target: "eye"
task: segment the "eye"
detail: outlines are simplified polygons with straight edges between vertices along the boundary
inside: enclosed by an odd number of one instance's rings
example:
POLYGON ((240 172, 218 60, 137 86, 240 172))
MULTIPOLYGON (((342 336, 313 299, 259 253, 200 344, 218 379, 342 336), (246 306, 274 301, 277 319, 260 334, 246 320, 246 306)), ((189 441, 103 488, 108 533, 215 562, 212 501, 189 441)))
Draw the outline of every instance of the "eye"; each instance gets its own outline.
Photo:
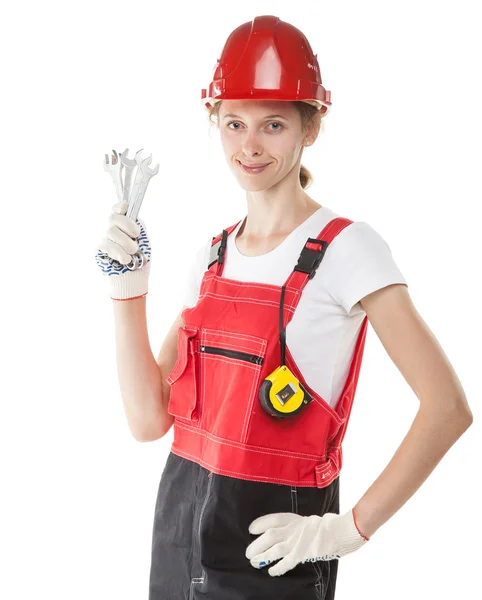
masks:
MULTIPOLYGON (((284 127, 283 126, 280 122, 274 122, 276 121, 269 123, 269 125, 277 125, 280 127, 275 128, 274 131, 277 131, 284 127)), ((227 129, 228 128, 230 128, 230 125, 236 123, 240 123, 236 121, 231 121, 226 124, 227 129)), ((233 129, 235 130, 240 129, 237 127, 233 129)))

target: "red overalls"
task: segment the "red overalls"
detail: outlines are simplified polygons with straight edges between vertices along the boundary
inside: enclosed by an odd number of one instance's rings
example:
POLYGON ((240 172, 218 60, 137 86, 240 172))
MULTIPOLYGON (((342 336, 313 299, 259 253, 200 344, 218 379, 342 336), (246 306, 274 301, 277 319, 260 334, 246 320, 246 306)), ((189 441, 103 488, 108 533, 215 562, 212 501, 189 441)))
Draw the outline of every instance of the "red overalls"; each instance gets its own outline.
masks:
MULTIPOLYGON (((178 329, 178 358, 167 379, 171 386, 168 412, 175 416, 171 453, 160 483, 153 535, 150 600, 205 598, 209 600, 291 598, 298 600, 334 598, 334 579, 330 593, 328 582, 336 573, 336 560, 301 564, 278 579, 270 577, 265 570, 254 569, 244 555, 245 549, 255 538, 247 532, 250 521, 269 512, 291 511, 306 515, 338 511, 338 477, 342 464, 342 442, 348 423, 362 359, 368 321, 366 316, 362 324, 345 385, 335 410, 309 386, 293 359, 286 341, 286 365, 314 398, 299 413, 280 420, 265 412, 257 397, 262 380, 280 366, 280 338, 279 319, 281 286, 255 282, 243 282, 222 277, 227 237, 236 227, 237 223, 213 239, 209 266, 203 276, 197 305, 182 312, 184 326, 178 329), (173 547, 183 547, 187 553, 172 558, 173 547), (275 497, 285 493, 290 502, 277 504, 275 497), (293 585, 293 596, 287 595, 287 581, 293 585), (228 560, 226 547, 237 548, 228 560), (196 503, 201 490, 200 511, 196 503), (284 588, 279 588, 279 579, 284 579, 284 588), (180 561, 187 564, 179 570, 180 561)), ((353 221, 339 217, 328 223, 316 238, 308 238, 297 264, 285 283, 283 322, 284 328, 292 318, 304 287, 315 274, 327 247, 338 233, 353 221)))

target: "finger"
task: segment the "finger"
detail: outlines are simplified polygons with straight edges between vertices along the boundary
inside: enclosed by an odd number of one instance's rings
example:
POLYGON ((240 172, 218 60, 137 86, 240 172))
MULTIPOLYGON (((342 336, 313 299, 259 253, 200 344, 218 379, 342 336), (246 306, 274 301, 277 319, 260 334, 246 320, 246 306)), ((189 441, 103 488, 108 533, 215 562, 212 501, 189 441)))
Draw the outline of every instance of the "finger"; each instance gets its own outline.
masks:
POLYGON ((276 527, 283 526, 297 520, 302 517, 294 513, 272 513, 253 520, 249 527, 249 532, 256 535, 259 534, 264 533, 267 529, 276 527))
POLYGON ((111 240, 105 237, 101 242, 98 247, 100 251, 106 254, 110 258, 117 261, 123 265, 127 265, 131 260, 132 256, 125 252, 122 247, 111 240))
POLYGON ((120 203, 116 203, 112 208, 112 211, 118 214, 120 214, 125 215, 127 211, 128 205, 128 203, 124 202, 118 202, 120 203))
POLYGON ((258 554, 252 557, 250 561, 251 565, 255 568, 260 569, 274 562, 283 558, 288 552, 287 546, 284 540, 269 548, 266 552, 258 554))
POLYGON ((274 546, 285 539, 285 531, 274 528, 268 530, 249 545, 246 550, 245 555, 250 561, 254 557, 265 553, 274 546))
POLYGON ((268 574, 273 577, 274 576, 279 576, 283 575, 290 570, 292 570, 297 564, 296 560, 292 556, 290 553, 279 562, 268 570, 268 574))
POLYGON ((125 215, 118 214, 113 212, 109 217, 109 225, 114 226, 118 228, 132 238, 138 238, 141 232, 140 225, 125 215))
POLYGON ((122 231, 117 227, 113 226, 108 229, 106 233, 106 237, 111 240, 116 244, 121 245, 122 250, 128 254, 132 255, 136 253, 139 249, 139 244, 137 239, 133 239, 122 231))

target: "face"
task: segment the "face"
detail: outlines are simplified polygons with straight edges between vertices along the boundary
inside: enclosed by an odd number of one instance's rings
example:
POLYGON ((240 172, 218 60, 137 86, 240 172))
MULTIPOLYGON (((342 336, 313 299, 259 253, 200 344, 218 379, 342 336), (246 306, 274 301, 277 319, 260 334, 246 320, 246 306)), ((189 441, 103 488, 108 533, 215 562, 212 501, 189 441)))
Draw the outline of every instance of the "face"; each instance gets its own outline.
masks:
POLYGON ((296 108, 290 102, 263 100, 223 100, 219 112, 219 126, 221 139, 226 160, 241 186, 248 191, 260 191, 271 187, 283 179, 292 171, 294 166, 299 164, 294 175, 298 180, 301 151, 307 136, 302 132, 301 118, 296 108), (258 173, 244 171, 240 162, 246 165, 269 164, 265 169, 258 173))

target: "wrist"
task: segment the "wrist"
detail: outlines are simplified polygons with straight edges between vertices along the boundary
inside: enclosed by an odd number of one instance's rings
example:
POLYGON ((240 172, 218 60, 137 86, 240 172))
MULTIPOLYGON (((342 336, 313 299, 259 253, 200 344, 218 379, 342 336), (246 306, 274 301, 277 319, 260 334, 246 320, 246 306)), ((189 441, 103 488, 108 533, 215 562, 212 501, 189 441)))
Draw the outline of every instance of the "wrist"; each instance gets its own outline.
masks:
MULTIPOLYGON (((352 514, 354 523, 357 530, 364 540, 369 541, 370 538, 366 535, 364 534, 360 528, 359 518, 355 515, 355 510, 356 509, 352 508, 352 514)), ((362 527, 365 532, 367 530, 363 527, 362 527)))
POLYGON ((337 515, 337 519, 333 520, 333 536, 337 543, 337 554, 342 556, 355 551, 367 543, 367 539, 361 535, 356 526, 354 521, 352 508, 345 513, 337 515))
POLYGON ((364 502, 362 498, 353 508, 353 517, 356 522, 357 527, 362 534, 369 539, 379 528, 384 523, 380 521, 380 512, 364 502))
POLYGON ((150 267, 150 261, 142 267, 143 268, 116 275, 118 274, 112 274, 108 276, 110 291, 110 296, 112 300, 127 300, 142 297, 148 293, 148 282, 150 267))

